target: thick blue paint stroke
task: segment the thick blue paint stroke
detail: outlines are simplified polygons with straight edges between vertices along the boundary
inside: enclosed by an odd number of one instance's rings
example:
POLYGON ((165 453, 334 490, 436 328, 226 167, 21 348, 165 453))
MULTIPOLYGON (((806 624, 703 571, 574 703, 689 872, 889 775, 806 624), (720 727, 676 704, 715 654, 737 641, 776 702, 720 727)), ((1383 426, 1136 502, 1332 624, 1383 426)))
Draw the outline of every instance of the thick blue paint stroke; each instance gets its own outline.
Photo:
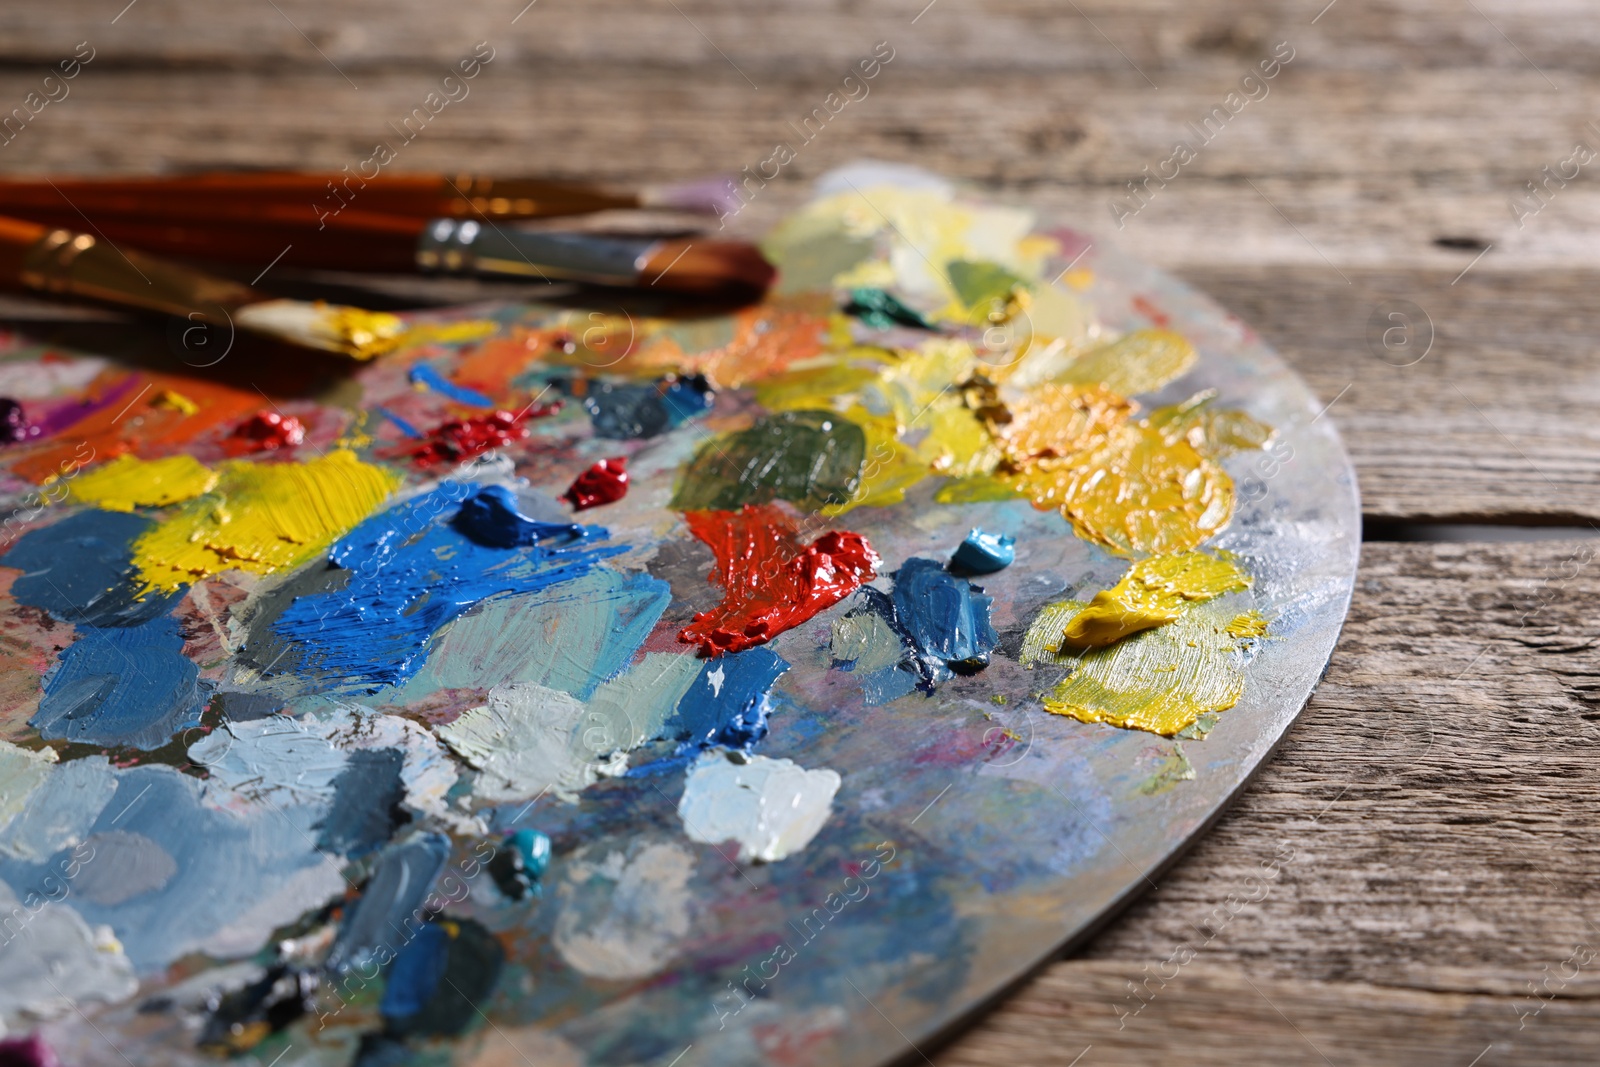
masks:
POLYGON ((409 422, 386 407, 379 406, 375 410, 395 426, 404 436, 418 440, 426 435, 409 422))
POLYGON ((769 689, 791 665, 765 647, 758 647, 708 660, 665 724, 661 739, 681 741, 679 754, 695 755, 713 745, 748 750, 768 734, 769 689))
POLYGON ((491 485, 483 488, 463 502, 453 522, 456 528, 481 545, 503 548, 541 544, 554 545, 574 543, 584 537, 584 527, 578 524, 541 522, 526 515, 522 512, 513 493, 505 486, 491 485))
POLYGON ((376 953, 383 961, 393 957, 429 926, 423 905, 431 888, 450 855, 450 838, 438 833, 425 833, 384 850, 356 905, 349 909, 327 957, 325 968, 335 974, 366 965, 376 953))
POLYGON ((975 660, 988 654, 999 642, 990 622, 992 599, 964 578, 949 573, 939 561, 922 558, 910 558, 894 574, 894 604, 901 629, 910 639, 919 658, 942 665, 975 660))
POLYGON ((274 633, 299 645, 299 655, 284 655, 274 673, 319 672, 370 691, 406 682, 425 663, 433 633, 481 602, 497 597, 536 592, 584 575, 603 560, 627 551, 627 546, 578 547, 610 536, 602 527, 584 527, 568 547, 525 546, 502 548, 480 545, 449 524, 462 502, 477 491, 477 486, 448 482, 433 491, 368 519, 334 545, 329 562, 350 574, 344 588, 297 598, 274 623, 274 633))
POLYGON ((414 385, 422 385, 463 405, 490 408, 495 406, 493 399, 474 390, 457 385, 445 378, 427 363, 419 363, 412 366, 408 373, 408 380, 414 385))
POLYGON ((46 739, 109 746, 127 746, 147 750, 161 747, 177 731, 199 724, 205 700, 196 665, 182 654, 183 642, 176 619, 158 618, 139 626, 82 630, 77 641, 61 653, 61 664, 46 683, 37 713, 29 721, 46 739))
POLYGON ((416 936, 399 951, 390 968, 379 1007, 380 1014, 389 1019, 406 1019, 419 1014, 433 997, 446 970, 449 952, 449 936, 439 924, 429 923, 418 930, 416 936))
POLYGON ((154 525, 152 520, 136 514, 93 509, 76 513, 52 525, 28 531, 2 558, 0 563, 25 572, 12 585, 12 596, 21 604, 42 609, 64 622, 101 627, 140 626, 166 613, 182 593, 155 594, 139 599, 140 585, 131 563, 131 545, 154 525))

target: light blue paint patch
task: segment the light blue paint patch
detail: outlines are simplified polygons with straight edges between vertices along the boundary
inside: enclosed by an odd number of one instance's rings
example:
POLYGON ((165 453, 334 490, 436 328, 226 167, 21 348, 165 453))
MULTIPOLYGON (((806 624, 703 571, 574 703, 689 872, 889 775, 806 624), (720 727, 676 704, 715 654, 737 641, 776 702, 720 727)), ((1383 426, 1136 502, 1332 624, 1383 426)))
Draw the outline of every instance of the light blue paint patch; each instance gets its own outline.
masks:
POLYGON ((330 564, 349 573, 344 588, 296 598, 273 625, 276 635, 297 644, 297 652, 281 657, 274 674, 315 673, 374 692, 386 685, 404 685, 426 662, 434 633, 484 601, 547 589, 586 575, 604 559, 627 551, 626 546, 580 547, 610 535, 602 527, 586 527, 563 548, 540 544, 501 548, 479 544, 449 524, 462 502, 478 491, 476 486, 446 481, 436 490, 368 519, 335 544, 329 555, 330 564))
POLYGON ((384 850, 357 903, 349 911, 330 950, 325 967, 335 975, 356 967, 364 968, 382 946, 388 949, 387 957, 392 957, 427 926, 424 904, 434 881, 443 869, 450 854, 450 838, 438 833, 424 833, 384 850))
POLYGON ((485 604, 479 611, 462 618, 438 638, 429 666, 396 698, 408 702, 441 688, 489 687, 527 681, 589 700, 601 683, 626 669, 671 601, 670 585, 645 573, 595 569, 575 579, 532 596, 498 599, 485 604))
POLYGON ((994 573, 1012 564, 1015 559, 1015 538, 1007 535, 987 533, 978 528, 973 528, 954 552, 951 562, 954 567, 974 575, 994 573))
POLYGON ((419 363, 409 368, 408 379, 411 384, 422 386, 464 405, 491 408, 495 406, 493 399, 479 392, 451 382, 426 363, 419 363))
POLYGON ((6 827, 0 838, 0 850, 23 859, 40 862, 60 850, 73 847, 87 837, 96 820, 117 789, 117 780, 105 756, 92 756, 51 766, 45 779, 29 796, 26 806, 6 827))
POLYGON ((76 642, 62 652, 60 665, 46 683, 37 713, 28 721, 47 739, 105 746, 126 746, 147 750, 161 747, 177 731, 199 724, 205 700, 196 665, 181 653, 184 642, 175 619, 162 617, 140 625, 105 629, 83 628, 76 642))
POLYGON ((258 951, 276 928, 340 895, 345 884, 327 857, 313 850, 311 828, 325 808, 255 806, 243 811, 225 811, 204 802, 202 781, 165 766, 145 765, 114 772, 116 791, 100 809, 77 853, 65 848, 39 863, 10 858, 0 859, 0 877, 24 898, 30 890, 47 894, 56 871, 101 863, 93 848, 94 841, 120 834, 141 834, 173 859, 173 875, 163 884, 107 904, 73 892, 71 902, 88 923, 109 925, 139 974, 159 973, 189 952, 222 958, 246 956, 258 951))

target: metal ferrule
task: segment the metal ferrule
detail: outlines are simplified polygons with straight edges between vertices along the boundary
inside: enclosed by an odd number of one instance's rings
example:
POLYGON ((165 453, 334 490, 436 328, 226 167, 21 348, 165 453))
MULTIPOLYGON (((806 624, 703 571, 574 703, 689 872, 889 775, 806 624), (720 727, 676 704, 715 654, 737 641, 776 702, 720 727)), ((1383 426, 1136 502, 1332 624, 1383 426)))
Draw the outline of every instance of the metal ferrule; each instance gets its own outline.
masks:
POLYGON ((176 316, 198 315, 207 320, 225 324, 229 310, 262 297, 249 287, 130 251, 126 253, 92 235, 62 229, 49 232, 26 253, 20 279, 29 288, 57 295, 73 295, 141 307, 176 316))
POLYGON ((512 276, 548 280, 571 280, 617 285, 634 285, 659 241, 653 238, 634 238, 589 234, 515 230, 478 221, 440 218, 430 221, 424 229, 416 254, 416 263, 422 271, 451 274, 512 276))

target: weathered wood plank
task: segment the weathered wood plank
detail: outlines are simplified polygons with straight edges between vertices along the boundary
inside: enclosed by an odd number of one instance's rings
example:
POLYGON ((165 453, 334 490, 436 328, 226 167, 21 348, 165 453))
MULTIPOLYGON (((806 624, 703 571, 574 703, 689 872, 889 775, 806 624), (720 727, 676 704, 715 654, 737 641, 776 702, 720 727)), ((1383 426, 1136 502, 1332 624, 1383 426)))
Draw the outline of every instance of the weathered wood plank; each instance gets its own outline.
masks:
POLYGON ((1591 1064, 1600 1030, 1600 927, 1593 922, 1599 842, 1600 655, 1590 618, 1600 581, 1592 542, 1505 545, 1367 544, 1349 620, 1325 682, 1275 758, 1210 834, 1079 958, 1056 964, 938 1057, 940 1063, 1065 1063, 1093 1043, 1092 1063, 1321 1062, 1306 1039, 1333 1063, 1466 1064, 1493 1043, 1496 1064, 1591 1064))

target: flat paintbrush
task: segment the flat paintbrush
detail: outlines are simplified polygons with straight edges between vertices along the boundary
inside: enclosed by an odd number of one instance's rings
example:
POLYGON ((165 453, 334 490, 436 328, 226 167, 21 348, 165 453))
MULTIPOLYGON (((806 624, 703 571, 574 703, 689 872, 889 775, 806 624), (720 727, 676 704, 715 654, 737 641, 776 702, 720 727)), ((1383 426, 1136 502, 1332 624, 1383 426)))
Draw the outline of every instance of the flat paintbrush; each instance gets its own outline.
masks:
POLYGON ((131 247, 119 248, 96 236, 0 216, 0 287, 58 295, 69 295, 232 327, 365 361, 394 348, 407 332, 406 323, 396 316, 347 306, 274 298, 245 285, 139 252, 131 247))
POLYGON ((257 206, 274 204, 292 207, 311 223, 329 219, 351 206, 369 212, 418 218, 453 217, 500 219, 554 217, 614 209, 654 208, 723 215, 735 206, 732 179, 720 178, 632 191, 616 191, 588 185, 523 178, 413 174, 377 175, 368 180, 346 172, 206 172, 192 175, 100 178, 69 177, 0 179, 0 213, 33 219, 40 212, 79 211, 97 222, 109 215, 182 220, 203 216, 247 216, 257 206))
MULTIPOLYGON (((109 239, 167 254, 246 265, 258 270, 271 264, 385 273, 420 272, 586 282, 706 296, 750 296, 766 290, 776 272, 753 244, 697 237, 667 238, 525 229, 471 219, 422 219, 349 209, 319 225, 296 207, 270 203, 257 205, 252 218, 171 220, 105 216, 94 218, 95 229, 109 239)), ((52 215, 41 221, 65 224, 64 215, 52 215)))

